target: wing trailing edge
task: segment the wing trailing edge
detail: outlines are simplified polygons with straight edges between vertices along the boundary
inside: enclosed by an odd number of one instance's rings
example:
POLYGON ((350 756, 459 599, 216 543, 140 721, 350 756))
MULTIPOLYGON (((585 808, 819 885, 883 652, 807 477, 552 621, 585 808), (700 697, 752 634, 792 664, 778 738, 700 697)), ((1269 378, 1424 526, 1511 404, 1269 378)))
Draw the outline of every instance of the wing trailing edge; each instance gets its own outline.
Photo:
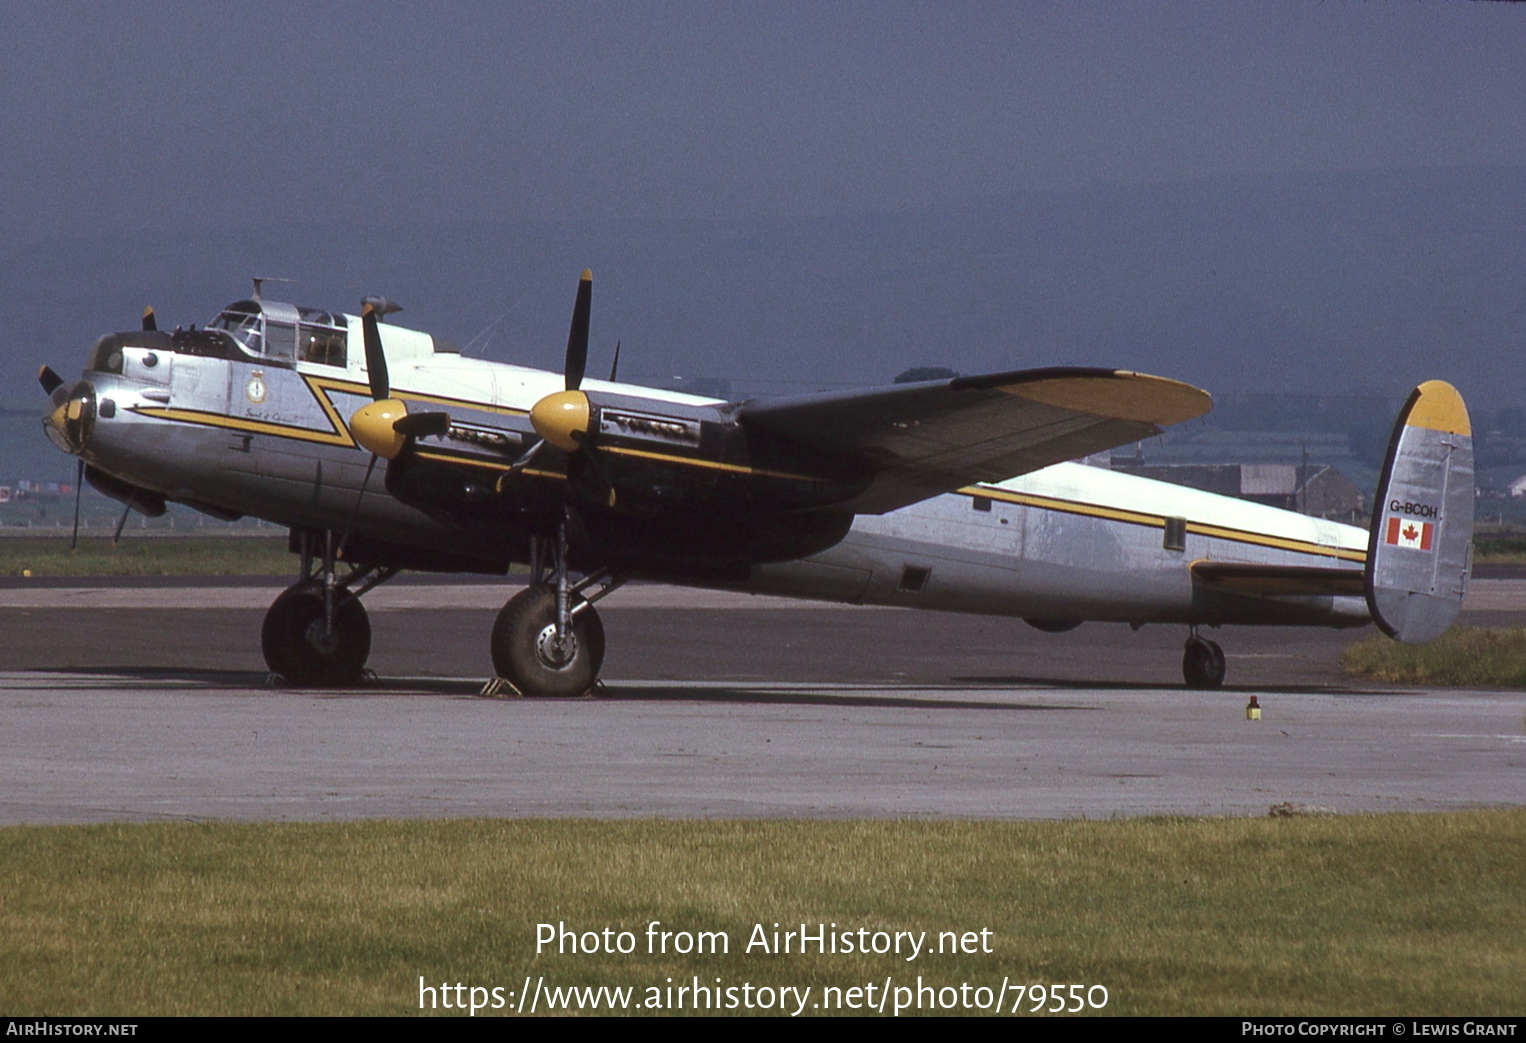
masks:
POLYGON ((1213 404, 1207 392, 1182 382, 1121 370, 1074 368, 1047 368, 742 403, 738 413, 740 422, 754 430, 862 467, 874 473, 868 489, 841 507, 859 513, 881 513, 977 482, 995 482, 1158 434, 1164 427, 1203 415, 1213 404))

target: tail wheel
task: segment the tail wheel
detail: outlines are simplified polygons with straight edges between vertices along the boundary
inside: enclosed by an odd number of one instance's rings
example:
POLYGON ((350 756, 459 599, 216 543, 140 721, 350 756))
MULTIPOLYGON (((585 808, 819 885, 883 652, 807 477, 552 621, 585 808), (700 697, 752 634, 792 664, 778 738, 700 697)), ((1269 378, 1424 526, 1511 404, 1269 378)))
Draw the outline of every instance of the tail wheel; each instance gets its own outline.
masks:
POLYGON ((358 599, 351 599, 336 608, 332 629, 326 627, 322 593, 309 585, 292 587, 279 596, 267 612, 262 629, 262 650, 268 667, 292 684, 301 687, 344 687, 359 683, 371 646, 371 631, 368 615, 358 599))
POLYGON ((525 697, 575 697, 588 693, 598 678, 605 652, 605 637, 602 623, 592 606, 585 606, 572 617, 571 632, 561 645, 556 641, 556 596, 549 587, 535 585, 510 598, 498 615, 491 636, 491 655, 497 675, 510 681, 525 697))
POLYGON ((1194 689, 1217 689, 1222 686, 1226 672, 1226 660, 1221 647, 1215 642, 1194 635, 1187 641, 1184 651, 1182 667, 1184 679, 1187 686, 1194 689))

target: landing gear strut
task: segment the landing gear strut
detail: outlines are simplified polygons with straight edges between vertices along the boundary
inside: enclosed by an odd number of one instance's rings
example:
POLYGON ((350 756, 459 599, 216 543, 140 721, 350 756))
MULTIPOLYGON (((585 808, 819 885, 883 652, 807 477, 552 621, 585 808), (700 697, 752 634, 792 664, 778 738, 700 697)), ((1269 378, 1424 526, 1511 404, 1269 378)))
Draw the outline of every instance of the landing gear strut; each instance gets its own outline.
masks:
POLYGON ((1182 666, 1184 679, 1187 687, 1195 689, 1217 689, 1221 687, 1226 674, 1226 660, 1222 649, 1216 642, 1199 636, 1194 626, 1185 645, 1182 666))
POLYGON ((602 622, 592 605, 624 582, 603 569, 574 584, 569 578, 566 561, 566 525, 562 524, 554 541, 535 538, 531 550, 531 585, 508 601, 496 619, 491 638, 491 654, 496 675, 510 683, 520 694, 530 697, 576 697, 590 692, 597 680, 605 652, 605 638, 602 622), (546 574, 544 557, 549 549, 552 559, 550 574, 546 574))
POLYGON ((396 568, 352 567, 342 576, 337 569, 334 533, 324 533, 321 557, 313 555, 313 533, 301 533, 303 578, 282 593, 267 612, 262 629, 262 650, 269 669, 297 687, 343 687, 359 683, 370 650, 371 632, 368 616, 359 597, 396 574, 396 568))

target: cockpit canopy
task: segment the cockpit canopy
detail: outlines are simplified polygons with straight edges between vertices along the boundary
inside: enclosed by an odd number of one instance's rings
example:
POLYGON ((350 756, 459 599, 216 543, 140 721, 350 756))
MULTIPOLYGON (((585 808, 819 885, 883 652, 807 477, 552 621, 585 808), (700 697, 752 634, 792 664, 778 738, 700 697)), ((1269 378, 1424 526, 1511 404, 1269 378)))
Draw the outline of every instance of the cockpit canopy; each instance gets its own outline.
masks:
POLYGON ((227 306, 207 328, 211 330, 225 332, 249 353, 284 362, 300 361, 342 367, 347 363, 348 322, 345 316, 278 302, 259 300, 243 300, 227 306))
MULTIPOLYGON (((110 334, 97 341, 86 364, 89 371, 121 374, 124 366, 123 348, 134 348, 289 367, 299 362, 347 369, 349 340, 351 316, 261 299, 245 299, 226 306, 204 329, 138 330, 110 334)), ((460 354, 460 347, 429 334, 387 325, 387 352, 397 360, 444 353, 460 354)), ((356 332, 357 364, 365 364, 358 327, 356 332)), ((387 302, 389 311, 401 310, 387 302)))

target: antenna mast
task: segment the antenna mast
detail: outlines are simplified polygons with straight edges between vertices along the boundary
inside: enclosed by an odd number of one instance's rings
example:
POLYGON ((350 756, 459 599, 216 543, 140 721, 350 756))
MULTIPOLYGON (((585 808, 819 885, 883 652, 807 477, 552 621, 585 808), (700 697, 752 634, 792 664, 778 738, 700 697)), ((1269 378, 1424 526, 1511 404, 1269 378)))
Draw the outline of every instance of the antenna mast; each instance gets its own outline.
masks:
POLYGON ((251 276, 253 287, 253 299, 257 301, 262 299, 262 284, 267 281, 282 283, 295 284, 297 280, 288 278, 251 276))

